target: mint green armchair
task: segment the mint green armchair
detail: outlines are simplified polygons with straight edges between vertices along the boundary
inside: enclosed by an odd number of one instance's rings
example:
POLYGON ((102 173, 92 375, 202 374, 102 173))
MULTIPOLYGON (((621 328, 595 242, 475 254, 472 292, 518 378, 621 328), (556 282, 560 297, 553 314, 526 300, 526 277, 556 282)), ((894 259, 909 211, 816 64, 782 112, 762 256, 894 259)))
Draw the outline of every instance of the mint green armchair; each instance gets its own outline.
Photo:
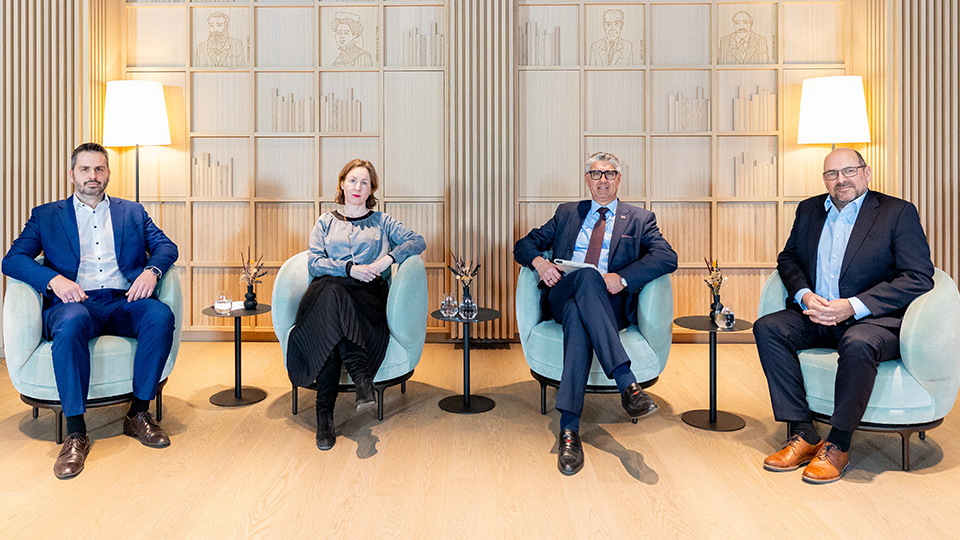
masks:
MULTIPOLYGON (((3 336, 7 367, 11 382, 25 403, 33 407, 33 417, 37 418, 39 408, 48 408, 56 413, 56 442, 63 443, 63 416, 53 368, 52 343, 42 339, 41 297, 31 286, 10 278, 3 305, 3 336)), ((106 335, 90 340, 91 370, 87 407, 91 408, 126 402, 132 398, 133 358, 137 345, 137 339, 106 335)), ((159 282, 156 289, 157 298, 169 306, 175 317, 175 326, 172 347, 163 371, 156 399, 156 415, 158 422, 162 417, 162 389, 175 364, 181 339, 183 312, 182 287, 178 269, 173 266, 159 282)))
MULTIPOLYGON (((910 468, 909 445, 910 436, 916 431, 923 440, 926 431, 940 425, 954 404, 960 389, 960 293, 955 282, 939 268, 934 271, 934 288, 916 299, 909 305, 902 323, 900 337, 901 359, 880 363, 873 391, 859 429, 864 431, 897 432, 902 438, 902 470, 910 468)), ((838 353, 832 349, 817 348, 800 351, 799 356, 809 407, 819 421, 828 421, 834 406, 834 383, 836 376, 838 353)), ((767 280, 761 292, 758 317, 784 309, 787 292, 776 270, 767 280)))
MULTIPOLYGON (((410 256, 401 265, 393 265, 391 275, 387 276, 390 287, 387 303, 387 318, 390 336, 384 360, 374 378, 374 385, 378 395, 378 420, 383 420, 383 393, 386 387, 400 384, 401 392, 405 392, 405 383, 411 376, 420 359, 425 344, 427 321, 427 283, 424 263, 419 256, 410 256)), ((278 272, 273 288, 272 303, 272 319, 274 331, 278 338, 286 367, 288 338, 293 327, 300 301, 311 281, 308 269, 308 251, 303 251, 287 260, 278 272)), ((346 370, 342 370, 339 391, 344 392, 353 390, 353 384, 346 370)), ((298 414, 298 387, 292 384, 292 414, 298 414)))
MULTIPOLYGON (((620 339, 631 361, 631 369, 642 386, 647 387, 654 384, 666 366, 672 340, 673 316, 672 284, 667 274, 652 281, 645 286, 638 297, 638 324, 629 326, 620 332, 620 339)), ((541 385, 541 414, 546 414, 546 386, 558 387, 563 364, 563 334, 561 325, 552 320, 543 320, 540 304, 540 291, 537 286, 539 278, 536 272, 523 266, 518 277, 516 297, 516 312, 519 335, 525 358, 530 368, 531 374, 541 385)), ((606 376, 595 357, 589 374, 587 391, 597 393, 617 393, 617 388, 613 381, 606 376)))

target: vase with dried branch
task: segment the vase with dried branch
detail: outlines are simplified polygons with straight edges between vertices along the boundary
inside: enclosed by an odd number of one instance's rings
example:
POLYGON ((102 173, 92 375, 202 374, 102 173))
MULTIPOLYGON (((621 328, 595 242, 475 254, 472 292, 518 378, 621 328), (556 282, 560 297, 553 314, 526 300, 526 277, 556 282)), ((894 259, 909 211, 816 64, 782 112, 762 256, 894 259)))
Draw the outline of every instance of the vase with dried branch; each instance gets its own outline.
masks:
POLYGON ((715 320, 715 314, 723 311, 723 305, 720 300, 720 289, 726 281, 727 277, 723 276, 717 260, 711 261, 705 258, 705 261, 709 275, 705 282, 711 290, 712 298, 711 309, 710 314, 711 320, 715 320))
POLYGON ((480 264, 473 266, 470 259, 465 260, 451 253, 451 257, 453 264, 448 267, 461 284, 463 289, 463 293, 459 309, 460 317, 467 319, 475 318, 478 311, 478 307, 472 298, 469 287, 478 272, 480 264))
POLYGON ((244 309, 251 310, 256 309, 257 305, 256 295, 254 291, 254 284, 261 283, 260 278, 267 274, 267 270, 263 268, 263 258, 262 254, 255 262, 252 256, 252 251, 248 245, 248 250, 246 256, 241 250, 241 262, 244 269, 239 282, 247 284, 247 291, 245 295, 244 305, 244 309))

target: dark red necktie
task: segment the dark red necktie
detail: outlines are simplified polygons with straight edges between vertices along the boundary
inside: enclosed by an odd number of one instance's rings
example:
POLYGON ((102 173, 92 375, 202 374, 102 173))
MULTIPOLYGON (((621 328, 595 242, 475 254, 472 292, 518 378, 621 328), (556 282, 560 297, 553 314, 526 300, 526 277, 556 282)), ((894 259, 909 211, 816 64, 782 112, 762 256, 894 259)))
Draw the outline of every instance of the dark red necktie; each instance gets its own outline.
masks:
POLYGON ((589 264, 598 265, 600 254, 602 247, 606 224, 606 220, 605 215, 608 209, 602 206, 598 211, 600 215, 592 230, 588 247, 584 262, 589 264))

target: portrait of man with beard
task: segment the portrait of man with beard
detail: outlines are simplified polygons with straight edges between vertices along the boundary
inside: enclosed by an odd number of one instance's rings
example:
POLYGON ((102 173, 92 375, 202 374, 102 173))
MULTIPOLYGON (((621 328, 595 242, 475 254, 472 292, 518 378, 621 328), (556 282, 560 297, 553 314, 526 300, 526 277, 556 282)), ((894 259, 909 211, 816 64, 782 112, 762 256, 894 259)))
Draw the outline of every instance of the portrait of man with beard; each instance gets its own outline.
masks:
POLYGON ((194 66, 211 67, 247 67, 247 56, 242 40, 230 37, 229 26, 230 17, 225 12, 215 11, 207 17, 209 31, 208 38, 197 45, 194 61, 194 66))
MULTIPOLYGON (((624 23, 624 12, 620 9, 607 9, 603 14, 602 22, 604 37, 592 43, 590 49, 590 65, 635 65, 634 44, 621 36, 624 23)), ((643 43, 641 40, 639 53, 636 60, 643 62, 643 43)))
POLYGON ((753 17, 746 11, 741 10, 734 13, 732 20, 734 31, 721 37, 719 45, 719 55, 718 64, 761 64, 770 62, 767 38, 754 32, 752 28, 754 23, 753 17))

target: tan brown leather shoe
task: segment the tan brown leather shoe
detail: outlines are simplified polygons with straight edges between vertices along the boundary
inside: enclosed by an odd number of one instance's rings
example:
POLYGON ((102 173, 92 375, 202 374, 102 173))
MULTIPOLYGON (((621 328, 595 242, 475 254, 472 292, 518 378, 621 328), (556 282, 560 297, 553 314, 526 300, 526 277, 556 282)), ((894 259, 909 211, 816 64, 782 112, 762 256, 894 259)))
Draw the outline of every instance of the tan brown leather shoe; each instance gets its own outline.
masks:
POLYGON ((138 438, 141 443, 146 446, 158 448, 165 447, 170 445, 170 439, 164 430, 153 420, 152 415, 147 411, 137 413, 132 419, 124 415, 123 426, 123 434, 133 437, 138 438))
POLYGON ((54 472, 56 477, 60 479, 68 479, 76 476, 83 470, 85 459, 89 451, 90 444, 89 439, 85 434, 77 433, 72 433, 67 436, 64 441, 59 455, 54 465, 54 472))
POLYGON ((762 466, 767 470, 778 472, 790 471, 795 470, 801 466, 811 462, 820 450, 823 445, 823 441, 815 445, 807 443, 799 434, 795 434, 786 441, 783 449, 765 458, 762 466))
POLYGON ((809 483, 818 484, 830 483, 840 479, 849 464, 849 452, 840 451, 840 447, 832 443, 825 443, 815 457, 804 470, 802 474, 803 480, 809 483))

